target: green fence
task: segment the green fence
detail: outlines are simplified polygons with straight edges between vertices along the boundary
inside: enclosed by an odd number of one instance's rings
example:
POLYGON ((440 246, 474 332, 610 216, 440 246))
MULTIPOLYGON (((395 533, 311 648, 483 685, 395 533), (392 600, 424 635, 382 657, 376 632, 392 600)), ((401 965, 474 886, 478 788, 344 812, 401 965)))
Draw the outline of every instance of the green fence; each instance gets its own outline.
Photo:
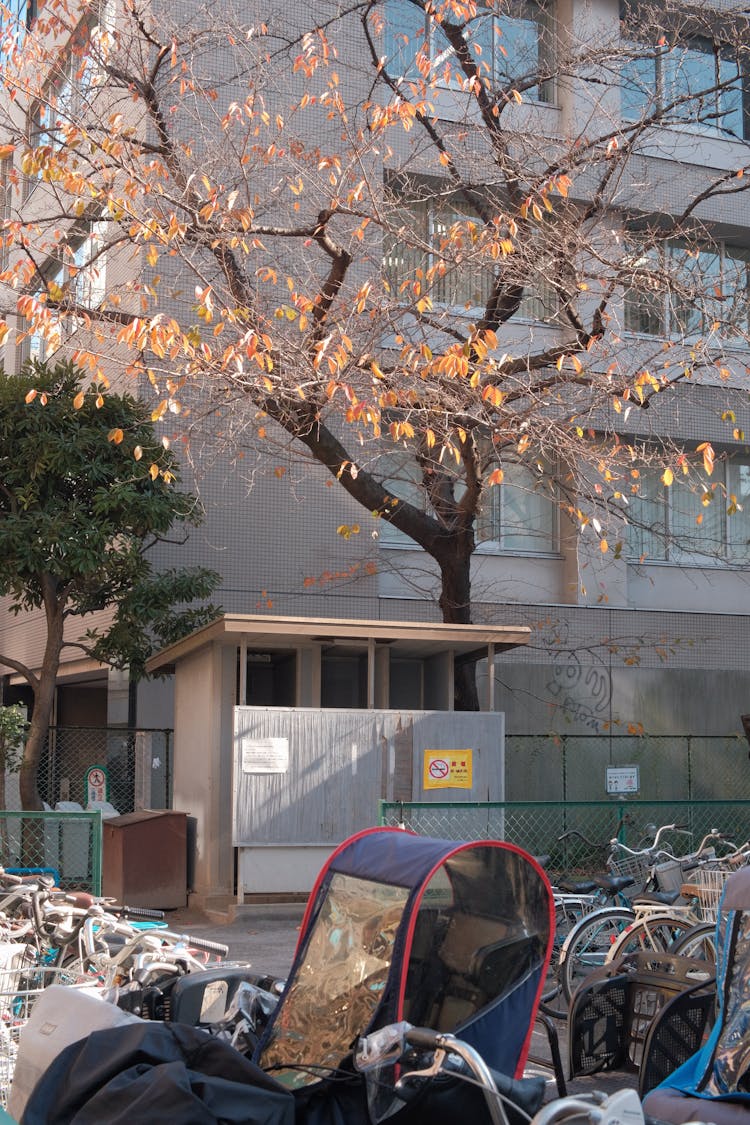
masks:
POLYGON ((23 812, 2 810, 0 814, 0 865, 6 868, 50 869, 59 875, 60 885, 67 889, 81 889, 97 895, 101 894, 102 860, 102 821, 100 812, 23 812))
POLYGON ((551 871, 594 871, 601 868, 609 840, 616 836, 631 847, 637 847, 651 835, 650 826, 680 824, 691 834, 675 833, 665 839, 665 846, 683 853, 696 847, 703 835, 714 827, 727 834, 739 845, 750 839, 750 801, 609 801, 585 802, 380 802, 379 818, 382 825, 401 826, 421 834, 453 840, 503 839, 515 843, 534 854, 549 854, 551 871), (596 850, 589 849, 578 837, 559 842, 559 837, 574 828, 602 846, 596 850))

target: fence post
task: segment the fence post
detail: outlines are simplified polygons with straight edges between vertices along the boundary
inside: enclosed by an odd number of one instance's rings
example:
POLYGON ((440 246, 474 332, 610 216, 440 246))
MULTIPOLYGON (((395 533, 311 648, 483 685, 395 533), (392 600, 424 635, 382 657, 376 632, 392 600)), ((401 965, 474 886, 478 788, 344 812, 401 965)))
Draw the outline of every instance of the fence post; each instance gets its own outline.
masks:
POLYGON ((91 869, 92 893, 96 896, 101 896, 102 890, 102 857, 103 839, 101 811, 98 810, 89 814, 91 822, 91 869))
POLYGON ((625 844, 627 843, 626 820, 626 807, 624 803, 620 802, 618 804, 618 827, 617 838, 619 842, 625 844))

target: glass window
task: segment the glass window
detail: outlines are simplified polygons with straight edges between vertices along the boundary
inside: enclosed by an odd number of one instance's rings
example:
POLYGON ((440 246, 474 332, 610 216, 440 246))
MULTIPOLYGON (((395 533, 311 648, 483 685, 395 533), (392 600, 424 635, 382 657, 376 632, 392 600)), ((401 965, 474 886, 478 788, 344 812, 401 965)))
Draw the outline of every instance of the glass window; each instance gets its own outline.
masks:
MULTIPOLYGON (((535 0, 511 0, 503 14, 478 5, 476 15, 467 21, 464 33, 480 73, 496 86, 524 85, 524 96, 543 102, 553 101, 553 85, 549 75, 552 69, 554 50, 554 23, 548 8, 535 0), (527 89, 526 83, 538 76, 543 79, 527 89)), ((385 29, 384 52, 389 72, 392 76, 414 79, 418 76, 417 54, 423 47, 437 78, 452 82, 464 76, 458 73, 452 48, 435 20, 425 22, 423 13, 407 0, 387 0, 385 7, 385 29)), ((456 19, 449 10, 447 18, 456 19)))
POLYGON ((658 246, 634 252, 622 262, 625 276, 624 327, 628 331, 657 336, 688 337, 717 333, 723 337, 746 336, 750 327, 750 251, 720 242, 710 247, 692 247, 682 240, 669 240, 658 246))
POLYGON ((70 130, 79 128, 82 114, 89 100, 95 82, 96 62, 86 48, 92 32, 93 15, 84 19, 72 35, 67 49, 55 66, 52 77, 45 90, 43 103, 36 106, 32 112, 29 130, 30 143, 34 148, 47 146, 58 150, 69 140, 70 130))
MULTIPOLYGON (((467 309, 485 308, 492 292, 494 277, 489 251, 482 251, 486 240, 495 236, 495 232, 486 232, 482 221, 474 210, 461 199, 440 197, 436 188, 432 196, 421 199, 395 199, 397 205, 389 216, 389 229, 384 236, 384 270, 387 281, 396 295, 415 292, 414 283, 418 281, 420 296, 429 295, 433 303, 467 309)), ((540 321, 554 318, 557 307, 557 295, 544 272, 541 260, 538 273, 524 291, 516 317, 540 321)))
POLYGON ((730 557, 745 562, 750 561, 750 464, 732 461, 727 464, 727 511, 728 543, 730 557))
POLYGON ((742 139, 748 136, 748 79, 741 69, 738 56, 738 48, 719 44, 703 36, 693 36, 659 49, 651 49, 645 44, 624 44, 631 55, 621 68, 621 113, 626 120, 635 120, 654 111, 664 111, 666 120, 716 129, 728 136, 742 139))
MULTIPOLYGON (((394 449, 384 453, 381 462, 381 472, 384 465, 386 476, 383 483, 386 489, 391 491, 396 504, 400 501, 406 501, 422 511, 425 506, 425 497, 422 487, 422 479, 421 472, 414 456, 409 451, 394 449)), ((388 521, 381 518, 378 522, 379 542, 385 545, 395 545, 408 546, 416 549, 416 545, 412 539, 400 531, 388 521)))
POLYGON ((39 287, 33 295, 40 301, 38 314, 28 336, 24 359, 47 360, 84 322, 82 318, 54 307, 56 302, 75 304, 93 310, 101 305, 105 296, 105 281, 104 222, 96 222, 87 225, 84 231, 66 245, 63 251, 63 261, 50 262, 44 272, 46 288, 39 287))
POLYGON ((548 475, 524 465, 510 464, 503 466, 503 483, 485 489, 476 529, 477 540, 481 543, 495 543, 503 549, 529 553, 543 553, 555 551, 557 544, 557 505, 548 492, 548 475))
POLYGON ((735 459, 717 462, 711 477, 696 483, 677 477, 669 488, 662 483, 662 469, 648 468, 641 470, 639 495, 631 496, 627 511, 628 525, 627 531, 628 551, 630 558, 702 563, 721 558, 742 562, 750 562, 750 463, 735 459))

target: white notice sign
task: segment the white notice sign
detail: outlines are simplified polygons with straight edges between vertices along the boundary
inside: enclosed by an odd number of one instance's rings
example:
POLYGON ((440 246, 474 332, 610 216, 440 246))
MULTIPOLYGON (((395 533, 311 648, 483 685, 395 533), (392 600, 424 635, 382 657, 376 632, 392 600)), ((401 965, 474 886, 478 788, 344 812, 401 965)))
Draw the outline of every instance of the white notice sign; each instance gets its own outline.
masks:
POLYGON ((608 794, 635 793, 639 792, 639 766, 634 765, 619 767, 606 767, 606 790, 608 794))
POLYGON ((273 738, 259 739, 241 738, 242 766, 243 773, 260 774, 287 773, 289 764, 289 746, 287 738, 273 738))

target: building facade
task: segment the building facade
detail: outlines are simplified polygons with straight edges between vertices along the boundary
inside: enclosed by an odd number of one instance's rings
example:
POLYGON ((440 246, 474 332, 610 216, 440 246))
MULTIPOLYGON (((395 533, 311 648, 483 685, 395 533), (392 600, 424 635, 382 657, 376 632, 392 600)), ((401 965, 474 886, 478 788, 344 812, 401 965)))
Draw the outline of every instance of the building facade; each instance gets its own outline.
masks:
MULTIPOLYGON (((621 509, 617 549, 604 550, 596 524, 597 485, 548 434, 535 463, 507 457, 500 480, 486 489, 475 521, 471 621, 531 627, 531 643, 478 666, 480 697, 505 713, 507 734, 592 733, 607 739, 613 732, 741 734, 741 714, 750 711, 750 647, 746 640, 750 546, 750 410, 748 406, 750 208, 739 173, 748 165, 750 46, 740 7, 726 0, 659 10, 664 28, 654 35, 654 12, 625 10, 616 0, 515 0, 482 7, 449 4, 443 25, 408 0, 386 0, 362 14, 323 1, 311 26, 335 25, 343 100, 361 108, 370 77, 365 51, 370 36, 392 84, 381 97, 419 100, 418 83, 428 74, 430 102, 414 113, 437 122, 460 152, 460 193, 439 178, 440 163, 426 155, 419 124, 398 134, 387 154, 367 147, 368 175, 385 183, 392 217, 372 243, 392 293, 412 284, 417 271, 430 284, 434 339, 444 342, 451 320, 468 325, 492 298, 493 272, 445 248, 488 222, 483 194, 495 192, 492 139, 469 103, 454 25, 482 64, 486 88, 518 94, 508 141, 521 167, 565 157, 615 133, 632 150, 593 232, 570 252, 602 258, 586 316, 607 288, 607 335, 593 362, 598 379, 625 363, 633 373, 657 368, 664 387, 667 352, 676 371, 691 366, 691 378, 644 404, 614 396, 587 408, 585 426, 609 442, 613 434, 661 453, 639 470, 639 489, 621 509), (692 455, 709 443, 715 461, 702 486, 665 478, 664 450, 692 455), (558 490, 539 487, 537 467, 559 456, 568 470, 550 472, 558 490), (587 492, 587 520, 576 520, 576 489, 587 492), (632 49, 632 27, 649 37, 632 49)), ((163 564, 209 565, 223 575, 219 597, 226 613, 419 622, 440 621, 436 562, 398 527, 354 501, 326 470, 270 422, 273 442, 261 437, 252 405, 227 439, 213 405, 201 427, 198 394, 189 423, 166 415, 165 434, 192 437, 186 471, 205 507, 206 519, 185 544, 159 548, 163 564)), ((135 285, 169 284, 175 311, 195 301, 177 292, 185 257, 153 264, 144 248, 135 260, 111 242, 105 217, 68 238, 69 254, 24 274, 27 293, 73 292, 75 301, 97 307, 119 288, 132 302, 135 285)), ((146 727, 172 726, 172 691, 168 679, 131 684, 76 654, 61 672, 56 719, 62 724, 128 722, 146 727)), ((526 250, 515 313, 500 325, 502 356, 553 353, 571 331, 570 301, 549 243, 573 236, 564 222, 554 237, 541 234, 538 257, 526 250)), ((77 349, 89 326, 59 315, 57 332, 11 310, 22 275, 5 273, 8 332, 2 345, 5 370, 13 373, 28 359, 77 349)), ((29 124, 29 145, 56 147, 54 112, 78 119, 96 85, 79 54, 59 55, 54 105, 37 105, 29 124)), ((240 705, 289 706, 294 692, 284 654, 258 651, 250 664, 240 705)), ((365 456, 383 466, 396 502, 426 505, 417 460, 407 442, 370 445, 365 456)), ((367 693, 358 656, 330 650, 323 664, 322 706, 366 708, 367 693)), ((20 169, 20 150, 4 159, 5 229, 27 218, 49 186, 20 169)), ((0 619, 0 652, 35 667, 41 651, 41 622, 5 614, 0 619)), ((588 165, 570 189, 580 218, 605 183, 603 164, 588 165)), ((209 54, 223 107, 245 83, 229 58, 209 54)), ((395 685, 412 707, 425 704, 419 666, 403 660, 395 685)), ((71 37, 119 27, 116 5, 83 15, 71 37)), ((397 354, 403 319, 390 335, 378 325, 379 355, 397 354)), ((286 15, 288 38, 303 40, 310 12, 286 15)), ((5 675, 5 701, 29 697, 19 675, 5 675)), ((35 35, 42 14, 23 6, 16 16, 35 35)), ((267 96, 279 106, 292 95, 279 85, 267 96)), ((201 22, 198 6, 183 5, 187 21, 201 22)), ((20 253, 15 243, 6 249, 6 272, 20 253)))

